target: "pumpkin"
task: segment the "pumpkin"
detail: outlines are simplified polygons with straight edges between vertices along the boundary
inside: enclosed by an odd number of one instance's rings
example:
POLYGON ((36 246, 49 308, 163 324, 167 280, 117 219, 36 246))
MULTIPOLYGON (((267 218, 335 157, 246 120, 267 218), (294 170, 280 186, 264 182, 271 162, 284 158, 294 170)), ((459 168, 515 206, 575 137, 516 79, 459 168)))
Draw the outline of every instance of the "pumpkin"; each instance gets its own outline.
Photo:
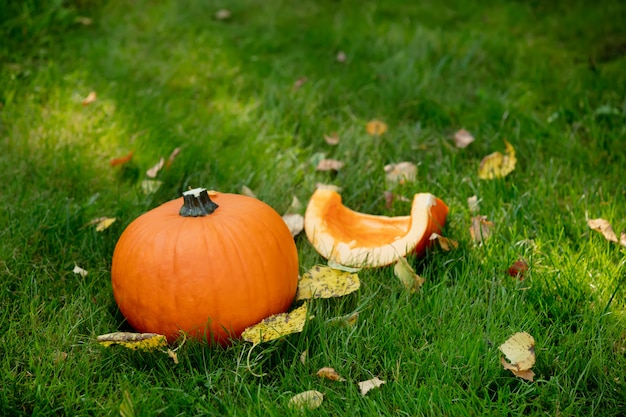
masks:
POLYGON ((111 273, 113 293, 120 310, 131 326, 137 331, 164 334, 170 342, 175 340, 183 331, 193 338, 227 344, 246 328, 271 315, 287 311, 295 296, 298 279, 298 255, 294 240, 285 222, 270 206, 254 198, 241 195, 211 192, 211 197, 204 188, 186 191, 181 198, 167 202, 135 219, 122 233, 114 250, 111 273))
POLYGON ((418 254, 422 254, 430 242, 431 233, 439 233, 444 225, 448 212, 448 208, 443 201, 428 193, 414 194, 410 216, 391 217, 367 214, 354 211, 344 206, 340 194, 330 189, 317 189, 313 194, 307 206, 305 214, 305 234, 318 253, 333 263, 351 267, 376 267, 388 265, 414 251, 418 254))

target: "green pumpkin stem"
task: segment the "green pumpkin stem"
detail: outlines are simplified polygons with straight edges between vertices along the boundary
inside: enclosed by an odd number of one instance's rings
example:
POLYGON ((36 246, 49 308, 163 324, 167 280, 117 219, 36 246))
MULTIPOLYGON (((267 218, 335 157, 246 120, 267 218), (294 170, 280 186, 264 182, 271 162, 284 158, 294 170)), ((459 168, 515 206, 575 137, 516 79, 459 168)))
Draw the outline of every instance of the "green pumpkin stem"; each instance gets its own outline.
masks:
POLYGON ((180 215, 184 217, 202 217, 213 213, 218 207, 218 205, 210 199, 206 189, 202 188, 196 188, 191 190, 183 192, 184 203, 179 212, 180 215))

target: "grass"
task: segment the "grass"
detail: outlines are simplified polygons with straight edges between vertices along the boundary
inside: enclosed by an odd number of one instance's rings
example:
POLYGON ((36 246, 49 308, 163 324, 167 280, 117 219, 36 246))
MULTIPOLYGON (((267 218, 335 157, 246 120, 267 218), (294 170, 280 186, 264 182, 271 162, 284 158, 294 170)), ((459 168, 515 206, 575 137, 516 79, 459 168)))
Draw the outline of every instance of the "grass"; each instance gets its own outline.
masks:
MULTIPOLYGON (((586 218, 606 217, 618 232, 625 229, 626 104, 625 6, 619 2, 457 2, 255 1, 229 1, 230 20, 213 18, 223 3, 187 1, 135 2, 33 1, 0 2, 2 41, 0 48, 0 204, 0 415, 117 415, 122 404, 137 415, 297 415, 286 403, 297 392, 316 388, 326 396, 316 415, 621 415, 626 407, 626 317, 625 250, 587 229, 586 218), (245 361, 250 345, 242 342, 216 350, 191 342, 181 348, 177 366, 164 354, 103 348, 94 342, 96 335, 126 328, 112 296, 109 267, 113 248, 124 227, 140 214, 195 185, 237 193, 245 184, 281 213, 288 207, 293 195, 306 202, 318 181, 342 185, 345 204, 361 212, 402 215, 410 208, 400 200, 385 208, 383 165, 406 160, 418 164, 418 180, 399 191, 406 195, 428 190, 451 206, 445 235, 459 241, 461 248, 447 253, 433 248, 424 259, 410 259, 427 282, 420 293, 408 295, 390 268, 360 271, 362 287, 358 294, 313 303, 314 318, 302 333, 253 349, 250 371, 245 361), (528 384, 501 368, 497 346, 518 330, 530 332, 537 341, 536 381, 528 384), (516 146, 518 168, 503 181, 478 181, 477 166, 484 154, 503 149, 503 138, 516 146), (493 236, 482 246, 470 241, 467 197, 480 197, 480 211, 497 225, 493 236), (159 174, 163 184, 155 194, 145 195, 139 185, 145 170, 176 147, 183 149, 170 169, 159 174), (347 163, 337 175, 315 172, 312 161, 322 153, 347 163), (364 124, 374 117, 386 121, 390 130, 378 140, 365 135, 364 124), (513 279, 504 272, 520 256, 532 266, 524 282, 513 279), (460 127, 470 130, 478 139, 465 150, 455 149, 451 137, 460 127), (363 398, 355 383, 376 376, 388 382, 363 398), (342 383, 320 380, 314 372, 330 365, 348 380, 342 383), (101 215, 119 219, 101 234, 85 224, 101 215), (331 319, 357 311, 361 314, 355 327, 336 326, 331 319), (110 168, 109 160, 135 150, 133 161, 121 169, 110 168), (325 144, 322 135, 337 131, 342 141, 335 148, 325 144), (92 90, 99 100, 84 108, 80 102, 92 90), (71 273, 75 263, 90 271, 85 279, 71 273), (87 26, 75 20, 82 15, 94 20, 87 26), (339 51, 346 52, 345 63, 334 59, 339 51), (298 358, 307 349, 307 363, 298 358)), ((302 235, 297 237, 302 272, 322 261, 302 235)))

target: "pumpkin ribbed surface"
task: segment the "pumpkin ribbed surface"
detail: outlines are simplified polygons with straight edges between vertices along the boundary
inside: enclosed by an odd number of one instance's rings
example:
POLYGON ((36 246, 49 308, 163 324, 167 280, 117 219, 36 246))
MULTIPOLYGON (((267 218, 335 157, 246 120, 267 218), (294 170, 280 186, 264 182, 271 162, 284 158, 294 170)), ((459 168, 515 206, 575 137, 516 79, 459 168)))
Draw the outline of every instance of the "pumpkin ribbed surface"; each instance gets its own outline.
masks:
POLYGON ((217 193, 210 197, 220 207, 205 217, 183 217, 178 213, 183 203, 182 198, 168 202, 144 214, 131 223, 121 236, 114 251, 111 274, 114 295, 120 310, 131 326, 138 331, 164 334, 170 341, 178 337, 180 329, 194 337, 227 343, 230 337, 238 337, 244 329, 273 314, 284 312, 290 307, 296 291, 298 276, 298 256, 294 241, 282 218, 268 205, 258 200, 240 195, 217 193))
POLYGON ((414 196, 410 215, 394 217, 380 216, 356 212, 343 205, 341 197, 335 190, 319 189, 314 192, 308 204, 305 216, 305 231, 308 239, 322 256, 338 264, 354 267, 376 267, 390 264, 413 250, 419 254, 423 252, 429 243, 431 233, 440 232, 445 223, 449 208, 442 201, 429 193, 421 193, 414 196))

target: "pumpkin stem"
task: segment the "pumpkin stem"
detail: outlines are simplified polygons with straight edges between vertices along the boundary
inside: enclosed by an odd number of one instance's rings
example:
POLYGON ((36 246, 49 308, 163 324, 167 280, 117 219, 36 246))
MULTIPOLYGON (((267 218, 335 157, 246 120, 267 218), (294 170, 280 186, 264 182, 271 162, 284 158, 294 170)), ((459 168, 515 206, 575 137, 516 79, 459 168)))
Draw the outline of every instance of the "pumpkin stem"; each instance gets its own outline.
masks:
POLYGON ((202 217, 213 213, 218 207, 218 205, 210 199, 206 189, 202 188, 196 188, 191 190, 183 192, 184 203, 179 212, 180 215, 184 217, 202 217))

